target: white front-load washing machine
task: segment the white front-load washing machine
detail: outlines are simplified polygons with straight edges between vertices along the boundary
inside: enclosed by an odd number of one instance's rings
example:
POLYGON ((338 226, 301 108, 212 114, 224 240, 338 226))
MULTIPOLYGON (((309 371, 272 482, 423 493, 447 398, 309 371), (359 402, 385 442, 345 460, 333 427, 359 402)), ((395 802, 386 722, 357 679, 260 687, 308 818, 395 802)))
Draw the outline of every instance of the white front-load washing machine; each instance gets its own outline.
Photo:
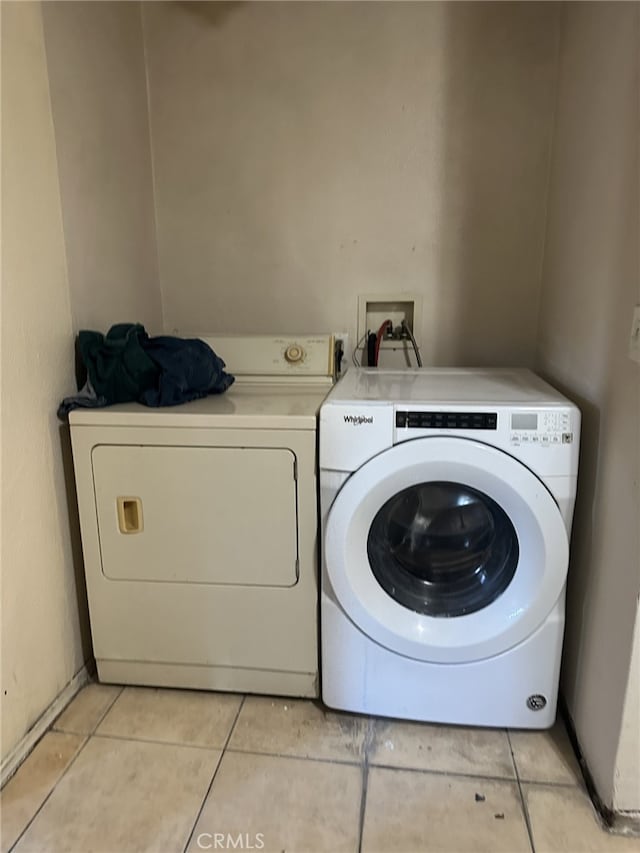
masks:
POLYGON ((576 406, 530 371, 522 369, 441 369, 395 371, 352 369, 332 390, 320 410, 320 472, 322 531, 321 629, 322 698, 329 707, 398 718, 470 725, 546 728, 555 720, 564 622, 565 590, 578 464, 580 414, 576 406))

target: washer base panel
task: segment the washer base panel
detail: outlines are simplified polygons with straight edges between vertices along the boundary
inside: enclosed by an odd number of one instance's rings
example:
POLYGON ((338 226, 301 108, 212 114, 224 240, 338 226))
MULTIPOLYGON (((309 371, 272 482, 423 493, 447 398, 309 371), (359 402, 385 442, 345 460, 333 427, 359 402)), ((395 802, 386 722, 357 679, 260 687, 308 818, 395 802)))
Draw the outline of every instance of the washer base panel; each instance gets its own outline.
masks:
POLYGON ((550 728, 555 721, 562 642, 564 629, 564 594, 540 628, 525 641, 504 653, 481 661, 457 664, 435 664, 404 657, 381 646, 359 630, 330 596, 324 591, 322 605, 322 699, 331 708, 395 718, 428 722, 480 726, 537 729, 550 728), (526 705, 530 696, 544 696, 547 704, 540 710, 532 710, 526 705))

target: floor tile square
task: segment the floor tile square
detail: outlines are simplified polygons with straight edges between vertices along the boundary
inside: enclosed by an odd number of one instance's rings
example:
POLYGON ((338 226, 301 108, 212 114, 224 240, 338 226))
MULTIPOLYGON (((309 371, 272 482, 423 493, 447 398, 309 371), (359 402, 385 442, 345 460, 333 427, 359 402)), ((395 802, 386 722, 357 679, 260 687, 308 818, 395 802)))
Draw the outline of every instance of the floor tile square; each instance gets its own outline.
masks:
POLYGON ((581 772, 563 723, 559 719, 551 729, 542 731, 510 731, 509 735, 514 758, 520 779, 526 781, 578 784, 582 782, 581 772))
POLYGON ((246 850, 251 843, 257 849, 303 853, 353 853, 357 852, 362 784, 362 769, 356 766, 265 755, 227 752, 223 758, 188 848, 193 853, 214 842, 216 833, 220 838, 237 840, 240 835, 246 850))
POLYGON ((122 687, 92 683, 83 688, 56 720, 53 726, 53 730, 83 734, 92 734, 104 715, 121 691, 122 687))
POLYGON ((440 853, 530 853, 530 845, 517 785, 513 782, 457 777, 405 770, 372 767, 369 772, 368 786, 361 853, 407 853, 417 851, 440 853))
POLYGON ((128 687, 122 693, 98 728, 97 733, 103 735, 188 745, 196 745, 223 748, 243 698, 234 694, 195 691, 128 687))
POLYGON ((410 768, 484 776, 494 776, 513 779, 515 774, 508 738, 505 730, 446 726, 378 719, 375 723, 373 739, 369 754, 370 764, 402 768, 410 768))
POLYGON ((577 787, 526 785, 523 789, 528 811, 536 853, 640 853, 640 838, 625 837, 611 834, 601 826, 591 802, 583 790, 577 787))
POLYGON ((364 744, 368 723, 368 718, 328 710, 319 703, 311 701, 251 696, 246 699, 228 746, 234 750, 353 762, 360 762, 363 756, 364 744))
POLYGON ((0 847, 3 853, 9 850, 50 793, 85 741, 85 737, 57 732, 47 732, 15 774, 4 787, 0 795, 0 847))
POLYGON ((59 853, 121 853, 132 851, 152 853, 182 851, 186 843, 220 756, 217 750, 112 739, 94 736, 59 783, 15 849, 15 853, 53 851, 59 853))

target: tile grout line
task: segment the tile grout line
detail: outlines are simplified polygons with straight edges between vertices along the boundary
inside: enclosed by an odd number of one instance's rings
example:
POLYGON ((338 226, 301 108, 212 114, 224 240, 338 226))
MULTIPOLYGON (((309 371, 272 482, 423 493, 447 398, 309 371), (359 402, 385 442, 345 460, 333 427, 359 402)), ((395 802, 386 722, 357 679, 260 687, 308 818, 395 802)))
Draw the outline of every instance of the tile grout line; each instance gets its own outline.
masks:
POLYGON ((224 747, 211 743, 190 743, 183 741, 176 741, 148 738, 137 737, 108 733, 95 733, 92 737, 103 740, 111 740, 159 746, 181 747, 185 749, 193 749, 208 752, 216 750, 222 752, 224 747))
MULTIPOLYGON (((518 781, 516 775, 510 776, 504 776, 492 775, 489 773, 465 773, 460 771, 429 769, 378 763, 374 762, 371 766, 380 769, 431 775, 444 776, 465 779, 485 780, 496 782, 503 782, 513 784, 518 781)), ((545 782, 522 780, 528 784, 533 784, 557 788, 572 788, 576 786, 571 783, 557 782, 545 782)))
POLYGON ((369 751, 373 740, 375 725, 375 720, 369 716, 367 723, 367 730, 364 743, 362 769, 362 787, 358 831, 358 844, 357 853, 362 853, 363 834, 367 799, 369 774, 369 751))
POLYGON ((522 809, 531 849, 532 853, 536 853, 535 845, 531 823, 527 805, 524 794, 517 764, 514 753, 509 731, 507 728, 506 733, 508 742, 513 764, 516 776, 516 780, 520 796, 522 809))
POLYGON ((77 733, 54 729, 55 722, 45 734, 54 731, 61 734, 69 734, 77 736, 84 737, 84 740, 74 756, 64 770, 40 805, 28 821, 12 845, 7 852, 8 853, 15 850, 20 841, 43 809, 60 783, 65 777, 93 736, 98 726, 112 707, 121 694, 124 688, 122 686, 117 694, 109 704, 100 718, 89 733, 77 733))
POLYGON ((362 757, 356 760, 352 760, 335 758, 326 758, 309 755, 300 755, 289 753, 260 751, 255 749, 248 750, 235 747, 226 749, 228 753, 280 758, 296 760, 308 761, 339 766, 361 766, 362 762, 362 757))
POLYGON ((74 764, 81 753, 91 739, 91 734, 84 736, 84 740, 78 750, 60 776, 40 805, 25 825, 11 847, 6 853, 12 853, 16 848, 23 837, 45 806, 60 783, 74 764))
POLYGON ((120 688, 117 693, 112 702, 107 707, 94 728, 92 734, 95 734, 98 728, 101 724, 125 691, 125 686, 120 684, 120 688))
POLYGON ((532 779, 520 778, 521 783, 528 786, 537 786, 557 788, 577 789, 583 792, 585 791, 584 786, 573 782, 553 781, 549 781, 532 779))
POLYGON ((241 701, 230 729, 221 751, 210 781, 199 808, 183 849, 183 853, 186 853, 191 841, 197 825, 211 791, 226 751, 229 742, 235 730, 240 715, 245 703, 247 697, 244 694, 241 701))
POLYGON ((228 738, 223 746, 217 746, 213 744, 189 743, 182 741, 174 741, 127 736, 109 733, 96 733, 91 736, 100 739, 106 739, 164 746, 171 746, 208 751, 216 750, 234 754, 262 756, 298 760, 307 760, 315 762, 340 766, 357 766, 361 764, 361 759, 353 760, 330 758, 324 758, 307 755, 300 755, 276 752, 265 752, 228 747, 228 738))
MULTIPOLYGON (((90 732, 86 732, 74 731, 70 729, 57 728, 54 722, 49 730, 64 734, 71 734, 90 738, 95 736, 97 730, 122 694, 125 688, 121 685, 119 685, 116 694, 105 709, 90 732)), ((90 682, 86 686, 90 686, 93 684, 99 684, 99 682, 90 682)))
MULTIPOLYGON (((327 764, 338 766, 360 766, 363 759, 357 760, 319 757, 315 756, 271 751, 262 751, 255 749, 244 749, 226 746, 222 747, 211 744, 200 744, 135 737, 106 733, 94 733, 92 737, 103 739, 109 739, 152 744, 162 746, 173 746, 206 751, 223 750, 227 753, 243 755, 249 755, 278 758, 327 764)), ((488 773, 467 773, 460 771, 444 770, 397 765, 374 762, 367 767, 412 773, 501 782, 516 783, 516 776, 501 776, 488 773)), ((532 780, 520 780, 529 785, 536 785, 555 788, 572 788, 577 787, 576 783, 568 782, 532 780)))

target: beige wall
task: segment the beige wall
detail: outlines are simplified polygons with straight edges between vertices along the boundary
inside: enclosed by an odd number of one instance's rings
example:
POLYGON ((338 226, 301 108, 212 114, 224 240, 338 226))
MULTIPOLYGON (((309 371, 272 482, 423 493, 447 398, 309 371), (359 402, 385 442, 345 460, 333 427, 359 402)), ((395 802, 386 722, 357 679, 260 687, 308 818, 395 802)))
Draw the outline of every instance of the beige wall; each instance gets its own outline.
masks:
POLYGON ((155 333, 162 330, 162 313, 157 271, 157 257, 144 54, 139 3, 81 2, 48 2, 43 4, 44 24, 52 106, 57 145, 59 173, 74 330, 89 328, 106 331, 112 323, 139 320, 155 333))
POLYGON ((609 807, 640 810, 637 770, 640 751, 640 720, 623 719, 626 696, 632 704, 640 674, 630 664, 640 585, 640 367, 627 356, 633 305, 640 302, 639 179, 638 171, 640 7, 636 4, 568 3, 563 12, 558 100, 539 329, 538 368, 579 403, 583 411, 583 442, 569 581, 563 687, 581 745, 601 796, 609 807), (617 773, 616 760, 621 750, 635 757, 636 779, 617 773))
POLYGON ((143 3, 143 21, 148 61, 161 280, 167 330, 289 332, 346 329, 355 334, 358 293, 411 291, 424 295, 423 325, 418 330, 427 363, 531 364, 534 357, 557 45, 558 4, 342 3, 143 3))
POLYGON ((80 619, 73 565, 59 428, 55 413, 59 399, 73 388, 73 337, 52 119, 51 115, 40 3, 1 3, 2 33, 2 548, 1 635, 2 657, 2 756, 3 760, 83 664, 80 619))
POLYGON ((4 760, 41 713, 46 710, 91 652, 67 432, 55 420, 58 401, 75 390, 73 336, 79 328, 107 329, 113 322, 139 320, 152 332, 163 329, 158 280, 151 161, 140 6, 136 3, 2 3, 3 274, 2 337, 3 374, 2 581, 2 756, 4 760))

